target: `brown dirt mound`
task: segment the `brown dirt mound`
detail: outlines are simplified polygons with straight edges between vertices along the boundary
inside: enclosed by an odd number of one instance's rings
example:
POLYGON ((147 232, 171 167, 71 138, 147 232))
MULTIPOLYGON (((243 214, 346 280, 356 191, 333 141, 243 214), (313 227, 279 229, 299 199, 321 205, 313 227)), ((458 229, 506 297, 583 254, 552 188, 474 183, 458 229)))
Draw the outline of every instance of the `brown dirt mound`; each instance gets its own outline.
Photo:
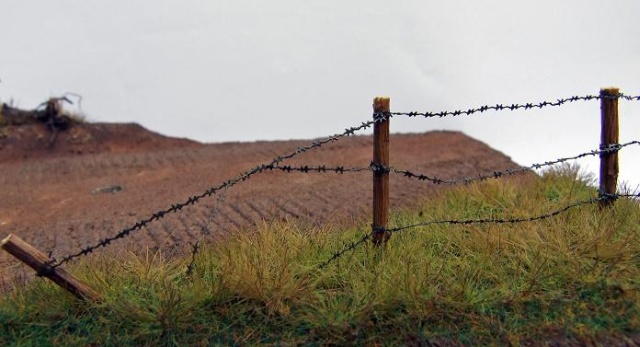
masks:
MULTIPOLYGON (((243 143, 199 144, 192 141, 168 138, 148 131, 135 124, 83 124, 58 135, 54 148, 46 148, 48 132, 41 126, 5 130, 6 134, 0 142, 0 239, 12 232, 41 250, 59 258, 114 234, 159 210, 198 194, 276 156, 289 153, 297 147, 308 144, 312 141, 282 141, 243 143)), ((266 172, 240 183, 217 197, 208 198, 175 214, 171 214, 124 239, 114 242, 107 251, 145 248, 188 251, 189 243, 202 237, 212 241, 234 229, 250 229, 266 220, 293 220, 307 224, 356 223, 365 228, 372 198, 371 173, 317 174, 266 172)), ((438 131, 421 134, 397 134, 391 136, 391 166, 444 178, 463 177, 518 167, 507 156, 459 132, 438 131)), ((284 164, 369 167, 372 155, 372 140, 370 136, 358 136, 344 139, 303 154, 284 164)), ((426 197, 440 186, 391 175, 391 209, 409 206, 426 197)), ((31 277, 33 272, 4 252, 0 252, 0 279, 31 277)))
POLYGON ((78 155, 109 153, 139 152, 199 146, 197 142, 185 139, 170 138, 150 131, 135 123, 123 124, 95 123, 86 123, 74 124, 70 129, 59 131, 54 140, 52 134, 45 125, 36 123, 16 126, 10 125, 0 127, 0 163, 78 155))

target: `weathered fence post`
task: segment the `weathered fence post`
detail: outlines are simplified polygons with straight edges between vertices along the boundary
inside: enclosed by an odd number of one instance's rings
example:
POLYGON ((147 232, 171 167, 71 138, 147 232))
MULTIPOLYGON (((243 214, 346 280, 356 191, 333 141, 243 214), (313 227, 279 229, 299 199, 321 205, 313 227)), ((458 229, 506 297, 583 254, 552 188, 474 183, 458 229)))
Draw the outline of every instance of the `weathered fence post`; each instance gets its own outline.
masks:
MULTIPOLYGON (((38 272, 40 272, 47 267, 48 257, 43 253, 21 239, 15 235, 11 234, 0 243, 2 249, 3 249, 17 258, 38 272)), ((89 300, 95 302, 100 299, 100 294, 90 287, 78 280, 61 268, 57 268, 42 272, 42 276, 46 277, 78 298, 82 300, 89 300)))
MULTIPOLYGON (((601 110, 601 140, 600 149, 605 149, 612 145, 617 145, 619 140, 618 107, 619 88, 605 88, 600 90, 601 110)), ((599 188, 601 194, 614 195, 617 191, 617 181, 619 169, 618 162, 618 151, 600 155, 600 177, 599 188)), ((605 199, 600 201, 600 207, 612 206, 614 199, 605 199)))
POLYGON ((389 209, 389 174, 388 170, 389 164, 389 129, 390 97, 376 97, 373 104, 374 114, 374 132, 373 165, 373 221, 372 228, 374 232, 373 239, 373 245, 378 246, 387 242, 391 235, 388 231, 389 209))

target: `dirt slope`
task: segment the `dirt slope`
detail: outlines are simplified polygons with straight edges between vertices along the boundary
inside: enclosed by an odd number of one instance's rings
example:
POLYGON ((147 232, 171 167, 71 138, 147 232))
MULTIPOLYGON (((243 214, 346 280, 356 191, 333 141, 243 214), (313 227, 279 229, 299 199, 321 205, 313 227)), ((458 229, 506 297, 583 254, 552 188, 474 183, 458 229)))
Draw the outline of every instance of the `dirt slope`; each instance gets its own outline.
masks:
MULTIPOLYGON (((48 147, 49 138, 46 130, 37 128, 3 129, 0 138, 0 237, 14 233, 43 251, 59 258, 130 226, 138 220, 202 192, 278 155, 285 154, 312 141, 285 141, 242 143, 200 144, 192 141, 168 138, 148 131, 136 124, 84 124, 59 135, 53 147, 48 147)), ((190 243, 204 235, 213 241, 230 230, 240 228, 250 229, 264 220, 294 219, 303 223, 324 224, 331 222, 350 223, 370 214, 371 173, 315 174, 269 172, 261 174, 230 189, 218 198, 209 198, 176 214, 172 214, 127 238, 112 245, 109 250, 156 248, 184 251, 190 243)), ((391 166, 445 178, 473 176, 477 174, 518 167, 507 156, 459 132, 438 131, 421 134, 391 135, 391 166)), ((372 139, 368 135, 345 139, 299 156, 285 164, 368 166, 372 155, 372 139)), ((391 175, 391 208, 406 206, 429 194, 437 186, 391 175)), ((0 279, 31 277, 32 272, 5 252, 0 252, 0 279)))
POLYGON ((89 124, 84 123, 75 125, 67 131, 59 131, 55 137, 43 124, 32 124, 20 126, 6 126, 0 127, 0 164, 10 162, 38 159, 48 159, 72 155, 108 153, 129 153, 174 148, 195 147, 199 143, 185 139, 170 138, 147 130, 135 123, 123 124, 95 123, 89 124))

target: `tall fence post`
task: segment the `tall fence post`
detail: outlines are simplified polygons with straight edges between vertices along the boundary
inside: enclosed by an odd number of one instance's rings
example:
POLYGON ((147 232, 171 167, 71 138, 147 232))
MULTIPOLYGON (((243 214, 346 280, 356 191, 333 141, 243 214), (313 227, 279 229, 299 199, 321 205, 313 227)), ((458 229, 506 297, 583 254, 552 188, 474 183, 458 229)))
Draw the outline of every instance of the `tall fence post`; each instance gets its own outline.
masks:
POLYGON ((373 222, 372 226, 373 232, 373 245, 378 246, 387 242, 391 235, 388 231, 389 209, 389 173, 387 169, 389 166, 389 129, 390 97, 376 97, 373 102, 374 116, 374 132, 373 165, 373 222))
MULTIPOLYGON (((601 110, 601 141, 600 148, 605 149, 612 145, 618 144, 619 138, 618 106, 619 88, 604 88, 600 90, 601 110)), ((599 188, 601 194, 612 195, 616 194, 617 188, 617 181, 619 169, 618 160, 618 151, 600 155, 600 177, 599 188)), ((600 201, 600 207, 602 208, 613 205, 613 199, 605 199, 600 201)))

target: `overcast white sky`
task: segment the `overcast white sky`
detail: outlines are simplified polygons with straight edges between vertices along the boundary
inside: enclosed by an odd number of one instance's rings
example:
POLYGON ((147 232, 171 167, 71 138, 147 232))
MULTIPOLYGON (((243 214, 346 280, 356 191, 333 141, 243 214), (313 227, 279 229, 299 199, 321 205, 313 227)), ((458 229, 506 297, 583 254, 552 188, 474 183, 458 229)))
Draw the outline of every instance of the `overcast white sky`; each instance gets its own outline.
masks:
MULTIPOLYGON (((491 104, 552 100, 573 95, 597 94, 601 87, 616 86, 628 95, 640 95, 640 0, 597 1, 591 0, 487 1, 422 1, 332 0, 230 1, 160 0, 150 1, 62 0, 18 1, 0 0, 0 101, 14 100, 23 108, 32 108, 48 97, 70 92, 83 95, 83 110, 91 121, 135 122, 163 134, 210 142, 313 138, 333 134, 371 118, 371 101, 378 94, 392 97, 392 111, 442 111, 491 104)), ((391 126, 394 132, 420 132, 439 129, 459 130, 507 154, 522 165, 569 156, 598 147, 600 114, 598 100, 538 111, 506 112, 439 120, 393 119, 391 126)), ((621 142, 640 139, 640 102, 620 102, 621 142)), ((640 185, 640 147, 621 151, 621 179, 640 185)), ((597 169, 597 159, 579 162, 591 170, 597 169)))

